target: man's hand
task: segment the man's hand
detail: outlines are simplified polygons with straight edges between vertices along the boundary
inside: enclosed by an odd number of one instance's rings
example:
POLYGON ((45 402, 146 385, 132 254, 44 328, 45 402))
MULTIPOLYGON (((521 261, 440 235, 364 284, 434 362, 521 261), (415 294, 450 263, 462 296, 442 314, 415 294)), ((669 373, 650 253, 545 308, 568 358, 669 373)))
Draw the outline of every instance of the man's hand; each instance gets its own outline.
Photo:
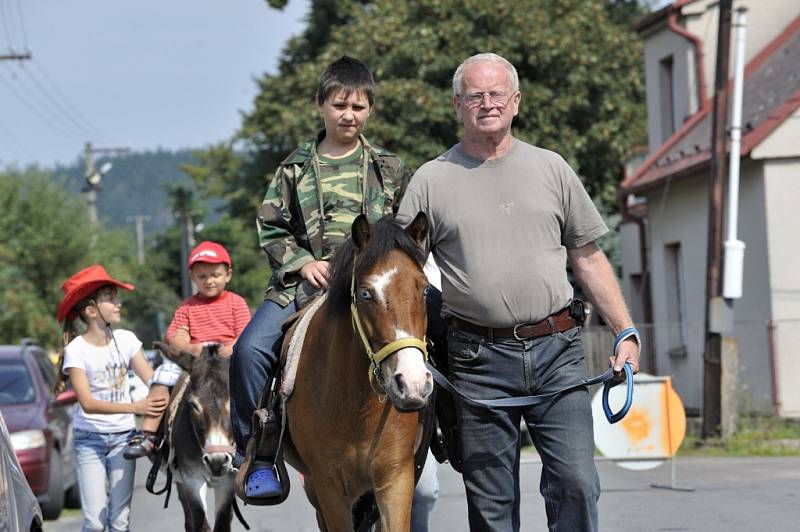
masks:
POLYGON ((328 288, 328 279, 329 261, 313 261, 304 265, 300 270, 300 275, 315 288, 328 288))
POLYGON ((629 337, 620 343, 617 349, 616 356, 609 357, 614 370, 615 375, 618 376, 622 373, 624 363, 629 362, 635 375, 639 370, 639 356, 641 348, 635 337, 629 337))

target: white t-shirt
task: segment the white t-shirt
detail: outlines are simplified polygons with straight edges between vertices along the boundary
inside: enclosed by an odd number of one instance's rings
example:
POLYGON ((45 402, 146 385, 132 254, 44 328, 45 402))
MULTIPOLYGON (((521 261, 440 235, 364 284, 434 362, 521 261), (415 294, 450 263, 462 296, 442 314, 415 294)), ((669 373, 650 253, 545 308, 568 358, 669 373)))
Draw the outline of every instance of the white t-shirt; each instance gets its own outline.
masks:
MULTIPOLYGON (((131 357, 141 350, 142 344, 133 332, 120 329, 114 331, 114 340, 105 346, 97 346, 89 344, 79 335, 66 346, 63 370, 65 374, 69 374, 69 368, 79 368, 86 372, 92 397, 98 400, 117 403, 131 403, 130 388, 127 373, 131 357)), ((135 428, 133 413, 105 414, 88 414, 84 412, 79 403, 75 403, 71 412, 74 428, 92 432, 109 433, 131 430, 135 428)))

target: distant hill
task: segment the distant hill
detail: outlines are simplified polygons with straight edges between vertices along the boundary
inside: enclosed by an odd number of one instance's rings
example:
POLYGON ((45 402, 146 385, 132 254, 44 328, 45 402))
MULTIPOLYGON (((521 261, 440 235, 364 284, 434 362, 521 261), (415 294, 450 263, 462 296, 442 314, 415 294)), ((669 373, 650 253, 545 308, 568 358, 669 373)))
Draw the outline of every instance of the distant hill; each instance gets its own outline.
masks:
MULTIPOLYGON (((104 176, 101 184, 102 188, 98 196, 98 215, 108 228, 132 227, 129 217, 136 215, 150 215, 150 219, 144 226, 145 233, 159 232, 176 222, 167 200, 166 185, 182 183, 193 189, 193 182, 181 169, 182 164, 196 164, 197 160, 191 150, 170 151, 158 150, 113 157, 101 157, 95 160, 95 167, 100 168, 107 160, 113 164, 112 169, 104 176)), ((76 191, 81 191, 85 184, 83 161, 79 160, 73 165, 55 167, 54 176, 64 179, 69 188, 76 191)), ((204 205, 208 211, 207 222, 214 222, 219 217, 214 213, 215 201, 204 205)))

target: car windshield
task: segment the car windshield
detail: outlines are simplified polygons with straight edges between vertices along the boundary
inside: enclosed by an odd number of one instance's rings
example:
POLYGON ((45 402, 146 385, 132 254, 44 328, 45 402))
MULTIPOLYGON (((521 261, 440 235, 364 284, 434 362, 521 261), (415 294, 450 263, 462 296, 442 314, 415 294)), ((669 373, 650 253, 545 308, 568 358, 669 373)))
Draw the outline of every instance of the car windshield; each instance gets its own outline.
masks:
POLYGON ((0 362, 0 405, 5 405, 31 402, 35 400, 36 394, 27 366, 21 362, 0 362))

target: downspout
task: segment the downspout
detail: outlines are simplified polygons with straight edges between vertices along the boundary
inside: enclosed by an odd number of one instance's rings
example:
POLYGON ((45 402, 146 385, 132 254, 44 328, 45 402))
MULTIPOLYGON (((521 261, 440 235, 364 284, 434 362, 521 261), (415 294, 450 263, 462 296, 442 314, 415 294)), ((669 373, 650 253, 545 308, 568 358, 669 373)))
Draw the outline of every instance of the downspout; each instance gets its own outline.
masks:
MULTIPOLYGON (((621 203, 621 208, 622 220, 628 222, 632 222, 637 225, 639 236, 639 250, 641 269, 641 302, 644 322, 648 324, 652 324, 652 295, 650 289, 650 277, 648 264, 646 227, 644 221, 644 217, 639 217, 631 213, 628 207, 628 194, 622 196, 621 203)), ((653 374, 658 374, 656 357, 653 345, 649 345, 647 350, 648 370, 653 374)))
POLYGON ((772 396, 773 412, 778 417, 781 413, 781 406, 779 384, 777 376, 777 349, 775 335, 776 337, 776 324, 774 320, 770 319, 767 323, 767 327, 769 350, 770 372, 772 388, 772 396))
POLYGON ((703 51, 702 40, 697 36, 689 32, 683 27, 678 24, 678 18, 682 5, 689 3, 683 0, 678 0, 670 7, 667 19, 667 27, 676 34, 686 39, 693 45, 695 53, 697 84, 698 111, 710 104, 710 99, 705 98, 706 89, 705 72, 703 64, 703 51))

